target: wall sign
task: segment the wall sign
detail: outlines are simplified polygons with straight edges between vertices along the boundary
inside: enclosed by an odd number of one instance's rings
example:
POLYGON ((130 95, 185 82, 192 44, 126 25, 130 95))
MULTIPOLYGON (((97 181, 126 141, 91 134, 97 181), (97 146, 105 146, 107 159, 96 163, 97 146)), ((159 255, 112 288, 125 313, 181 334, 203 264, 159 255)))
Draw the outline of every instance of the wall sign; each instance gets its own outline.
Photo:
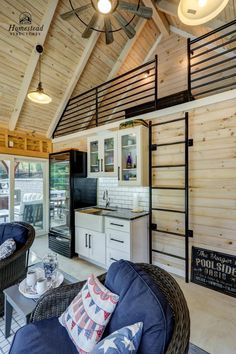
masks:
POLYGON ((192 247, 192 258, 191 277, 191 281, 195 283, 212 289, 232 296, 236 297, 236 257, 226 254, 196 247, 192 247))

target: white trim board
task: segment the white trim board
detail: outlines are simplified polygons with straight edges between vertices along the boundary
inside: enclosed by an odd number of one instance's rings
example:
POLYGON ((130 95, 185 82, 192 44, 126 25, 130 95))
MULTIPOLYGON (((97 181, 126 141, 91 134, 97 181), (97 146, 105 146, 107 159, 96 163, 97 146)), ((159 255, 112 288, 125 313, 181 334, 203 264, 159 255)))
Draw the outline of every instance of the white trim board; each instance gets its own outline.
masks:
MULTIPOLYGON (((199 99, 170 107, 160 110, 154 111, 137 117, 146 120, 153 120, 167 116, 172 114, 176 114, 182 112, 191 111, 195 109, 230 100, 236 99, 236 89, 232 90, 199 99)), ((104 125, 90 129, 68 135, 52 139, 52 143, 58 143, 77 138, 89 136, 105 130, 111 130, 117 128, 123 122, 127 122, 127 119, 116 122, 104 125)), ((130 121, 138 118, 134 117, 129 119, 130 121)))

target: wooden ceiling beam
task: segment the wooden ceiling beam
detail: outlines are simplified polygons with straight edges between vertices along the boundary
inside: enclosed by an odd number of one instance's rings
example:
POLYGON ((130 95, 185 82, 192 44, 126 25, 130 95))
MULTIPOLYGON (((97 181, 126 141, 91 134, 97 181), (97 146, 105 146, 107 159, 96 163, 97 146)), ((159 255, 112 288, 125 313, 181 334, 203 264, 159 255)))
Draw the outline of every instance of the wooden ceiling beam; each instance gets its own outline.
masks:
MULTIPOLYGON (((100 32, 94 31, 93 31, 90 37, 87 41, 87 44, 84 50, 77 66, 69 82, 66 90, 62 98, 61 97, 61 102, 57 110, 55 115, 52 120, 48 130, 47 133, 47 137, 49 138, 51 137, 56 126, 74 90, 84 70, 96 44, 100 34, 100 32)), ((101 19, 99 22, 98 20, 98 27, 100 27, 102 23, 101 19)))
POLYGON ((169 28, 169 24, 165 16, 165 14, 158 10, 156 6, 153 2, 153 0, 143 0, 144 5, 148 7, 152 8, 153 12, 152 18, 158 28, 163 36, 165 37, 169 36, 170 32, 169 28))
MULTIPOLYGON (((127 41, 118 58, 107 78, 106 82, 114 78, 118 73, 127 58, 130 53, 130 52, 137 40, 145 25, 147 21, 146 19, 142 18, 140 18, 135 28, 136 33, 134 37, 131 39, 127 41)), ((103 94, 100 98, 100 101, 99 106, 101 105, 104 98, 109 90, 109 89, 105 90, 104 90, 103 94)), ((89 121, 88 125, 89 127, 93 119, 93 118, 89 121)), ((93 116, 94 116, 96 112, 94 110, 93 116)), ((88 114, 91 115, 91 112, 88 114)))
POLYGON ((36 67, 38 62, 39 56, 35 49, 36 45, 39 44, 43 45, 50 27, 51 22, 58 4, 59 0, 49 0, 48 5, 47 11, 43 17, 40 25, 43 26, 43 30, 40 35, 40 37, 35 37, 34 47, 32 52, 27 66, 25 72, 24 76, 16 101, 15 106, 10 118, 9 123, 9 130, 13 130, 15 129, 26 97, 33 77, 36 67))

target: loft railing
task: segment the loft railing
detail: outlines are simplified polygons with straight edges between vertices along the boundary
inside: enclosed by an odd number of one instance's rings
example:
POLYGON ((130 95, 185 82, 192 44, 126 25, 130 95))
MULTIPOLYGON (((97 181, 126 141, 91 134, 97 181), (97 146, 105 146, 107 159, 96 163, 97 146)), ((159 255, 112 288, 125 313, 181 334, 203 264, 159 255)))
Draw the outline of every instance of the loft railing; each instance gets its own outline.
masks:
POLYGON ((228 90, 236 88, 236 20, 233 21, 206 34, 193 40, 188 40, 188 90, 194 98, 202 97, 228 90))
POLYGON ((63 113, 53 133, 53 138, 59 137, 113 122, 125 119, 125 113, 128 108, 148 102, 152 102, 153 110, 156 110, 158 93, 157 82, 157 55, 155 59, 144 64, 117 77, 102 84, 69 100, 63 113))
MULTIPOLYGON (((178 93, 158 100, 158 64, 156 55, 155 59, 102 84, 69 100, 63 113, 53 133, 53 138, 59 137, 114 122, 122 120, 130 116, 130 111, 134 111, 136 115, 149 111, 153 111, 164 106, 169 106, 183 103, 183 97, 178 98, 178 93)), ((236 88, 236 20, 229 23, 193 40, 188 39, 188 85, 187 96, 184 94, 184 102, 196 98, 204 97, 216 93, 236 88)))

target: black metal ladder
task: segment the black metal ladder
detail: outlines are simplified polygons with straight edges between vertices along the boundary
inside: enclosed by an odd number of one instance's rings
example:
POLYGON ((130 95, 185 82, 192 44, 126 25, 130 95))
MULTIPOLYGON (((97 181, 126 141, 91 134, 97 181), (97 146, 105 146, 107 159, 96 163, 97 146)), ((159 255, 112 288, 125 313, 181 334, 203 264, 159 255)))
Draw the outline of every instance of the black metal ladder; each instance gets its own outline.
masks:
POLYGON ((150 250, 150 263, 152 263, 152 258, 153 252, 165 255, 171 257, 183 260, 185 261, 185 281, 189 283, 189 237, 193 237, 193 231, 189 229, 189 147, 193 145, 193 140, 189 138, 189 124, 188 113, 185 113, 184 117, 154 124, 153 125, 151 121, 149 124, 149 168, 150 212, 149 244, 150 250), (179 210, 154 207, 153 208, 152 193, 154 189, 173 190, 184 190, 184 210, 179 210), (184 257, 177 255, 153 249, 153 242, 152 233, 154 232, 171 235, 178 237, 184 237, 185 241, 185 253, 184 257), (168 142, 160 144, 153 144, 152 137, 152 128, 158 126, 168 124, 173 124, 180 121, 184 121, 184 139, 176 142, 168 142), (153 151, 158 151, 158 148, 165 146, 180 145, 183 144, 185 148, 184 151, 184 163, 182 164, 153 166, 153 151), (179 213, 184 214, 185 219, 184 223, 185 225, 185 229, 184 233, 173 232, 159 229, 157 224, 153 223, 153 211, 161 211, 173 213, 179 213), (184 167, 184 186, 153 186, 153 182, 152 173, 153 169, 168 168, 175 168, 178 167, 184 167))

